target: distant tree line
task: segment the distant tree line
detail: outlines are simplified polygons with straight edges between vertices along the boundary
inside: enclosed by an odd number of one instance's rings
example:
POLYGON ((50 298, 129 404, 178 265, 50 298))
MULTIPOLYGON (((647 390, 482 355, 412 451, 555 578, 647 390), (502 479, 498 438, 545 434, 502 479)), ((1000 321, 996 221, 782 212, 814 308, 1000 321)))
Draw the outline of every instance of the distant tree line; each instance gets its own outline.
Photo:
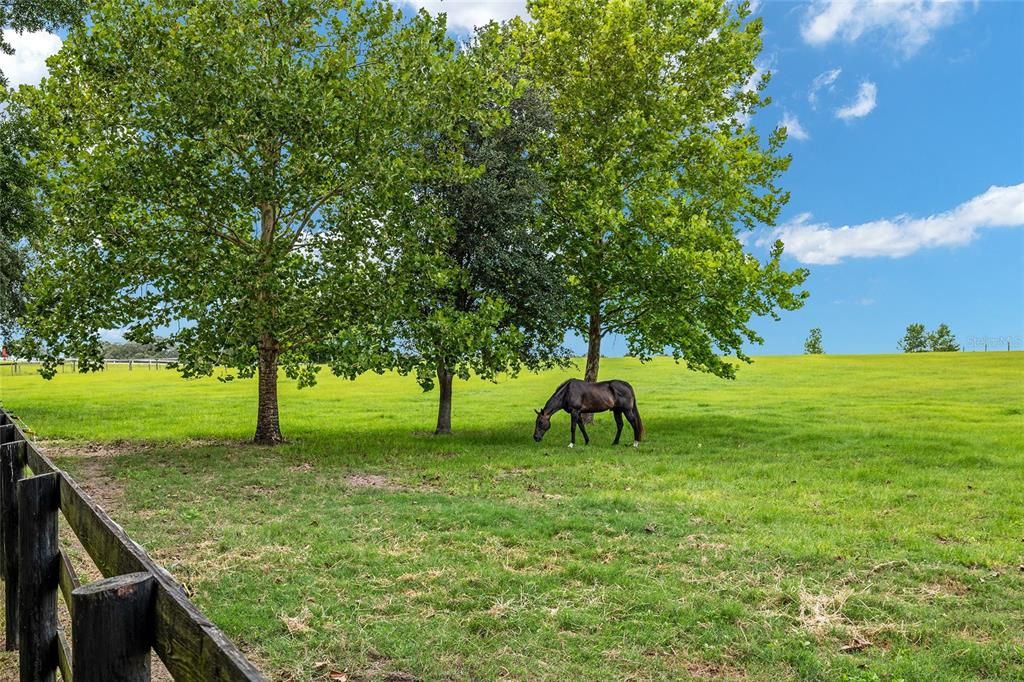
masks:
POLYGON ((102 350, 104 359, 170 359, 177 358, 178 353, 176 348, 163 346, 156 344, 143 344, 126 341, 127 342, 102 342, 102 350))
POLYGON ((962 350, 948 325, 941 323, 934 331, 926 332, 924 324, 918 323, 912 323, 907 326, 905 334, 897 344, 899 349, 906 353, 929 352, 954 352, 962 350))

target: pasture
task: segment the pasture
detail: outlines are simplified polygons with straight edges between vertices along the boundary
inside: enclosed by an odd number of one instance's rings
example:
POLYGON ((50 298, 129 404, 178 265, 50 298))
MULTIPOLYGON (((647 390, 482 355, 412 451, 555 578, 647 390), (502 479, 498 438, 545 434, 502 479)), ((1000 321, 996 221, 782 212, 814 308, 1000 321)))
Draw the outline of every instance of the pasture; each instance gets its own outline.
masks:
POLYGON ((452 438, 431 436, 437 394, 422 394, 411 377, 369 375, 350 383, 324 375, 317 387, 300 391, 281 377, 282 430, 291 443, 271 450, 249 445, 255 418, 255 381, 182 380, 172 371, 116 366, 99 375, 60 374, 50 383, 29 372, 0 374, 0 401, 26 421, 59 464, 96 491, 113 516, 190 590, 196 603, 275 680, 593 679, 918 680, 1023 679, 1024 662, 1024 353, 929 353, 916 355, 764 357, 741 369, 734 383, 696 374, 667 360, 605 359, 601 379, 621 378, 634 385, 649 438, 639 449, 610 445, 615 429, 610 414, 597 415, 590 446, 568 449, 569 416, 559 413, 542 444, 532 442, 534 412, 570 372, 555 372, 499 382, 455 382, 452 438))

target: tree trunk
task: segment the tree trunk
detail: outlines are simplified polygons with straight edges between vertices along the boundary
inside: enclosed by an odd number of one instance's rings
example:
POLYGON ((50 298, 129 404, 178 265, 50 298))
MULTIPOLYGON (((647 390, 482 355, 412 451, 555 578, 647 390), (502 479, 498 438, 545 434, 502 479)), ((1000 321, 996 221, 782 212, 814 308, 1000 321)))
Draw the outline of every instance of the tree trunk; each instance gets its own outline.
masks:
POLYGON ((439 407, 435 435, 451 435, 451 411, 453 374, 447 370, 446 366, 442 365, 438 367, 439 399, 439 407))
POLYGON ((602 337, 601 336, 601 320, 599 311, 597 310, 591 313, 589 320, 588 339, 588 350, 584 380, 592 383, 597 381, 599 369, 602 337))
MULTIPOLYGON (((588 333, 588 349, 584 381, 593 383, 597 381, 601 354, 601 319, 599 309, 595 309, 590 315, 588 333)), ((585 413, 580 416, 583 423, 588 425, 594 422, 593 414, 585 413)))
POLYGON ((258 364, 258 409, 257 424, 254 442, 263 445, 274 445, 284 442, 280 429, 277 389, 278 360, 281 348, 275 338, 264 334, 260 339, 258 350, 259 355, 258 364))

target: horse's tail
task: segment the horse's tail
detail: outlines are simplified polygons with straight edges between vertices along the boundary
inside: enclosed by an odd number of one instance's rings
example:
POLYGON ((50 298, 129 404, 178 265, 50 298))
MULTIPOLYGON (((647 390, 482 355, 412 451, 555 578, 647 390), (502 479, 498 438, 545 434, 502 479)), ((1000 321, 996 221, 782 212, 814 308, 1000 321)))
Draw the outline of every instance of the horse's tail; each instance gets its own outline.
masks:
POLYGON ((644 439, 646 432, 644 424, 637 407, 636 399, 634 393, 633 400, 633 412, 637 423, 638 437, 638 441, 644 439))

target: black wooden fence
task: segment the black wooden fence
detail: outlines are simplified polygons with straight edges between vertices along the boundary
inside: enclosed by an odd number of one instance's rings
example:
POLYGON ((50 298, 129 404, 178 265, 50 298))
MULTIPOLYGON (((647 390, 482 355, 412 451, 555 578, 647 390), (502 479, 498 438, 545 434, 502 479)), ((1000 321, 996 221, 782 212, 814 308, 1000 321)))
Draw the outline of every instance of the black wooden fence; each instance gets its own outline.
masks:
POLYGON ((5 585, 6 649, 19 651, 20 682, 54 681, 58 670, 64 682, 101 682, 150 679, 150 649, 154 649, 175 681, 264 681, 264 677, 186 596, 181 586, 96 505, 71 477, 56 467, 27 437, 7 412, 0 410, 0 573, 5 585), (106 579, 82 585, 58 540, 58 520, 61 514, 106 579), (70 643, 58 623, 57 596, 62 596, 71 617, 70 643))

